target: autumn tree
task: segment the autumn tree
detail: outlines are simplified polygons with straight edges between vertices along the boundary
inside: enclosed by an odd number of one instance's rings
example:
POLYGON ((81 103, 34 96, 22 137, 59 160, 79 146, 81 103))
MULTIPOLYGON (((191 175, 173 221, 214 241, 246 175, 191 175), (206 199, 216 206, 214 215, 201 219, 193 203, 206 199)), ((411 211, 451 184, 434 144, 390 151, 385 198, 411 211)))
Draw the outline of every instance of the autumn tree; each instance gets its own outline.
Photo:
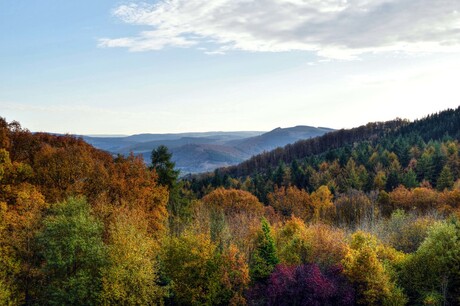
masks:
POLYGON ((297 266, 292 266, 278 265, 271 275, 264 295, 267 296, 267 305, 330 305, 354 305, 354 291, 351 285, 341 273, 341 267, 334 267, 323 273, 316 264, 305 264, 297 266))
POLYGON ((5 216, 7 209, 6 203, 0 201, 0 304, 5 305, 18 305, 21 301, 22 294, 17 287, 17 276, 20 271, 20 262, 15 256, 14 251, 6 239, 8 237, 6 228, 7 226, 6 216, 5 216))
POLYGON ((153 239, 149 234, 148 227, 148 222, 144 210, 121 208, 114 210, 114 216, 109 226, 109 237, 107 249, 108 257, 107 265, 102 269, 103 281, 101 300, 103 305, 141 305, 160 304, 164 291, 158 284, 158 264, 156 260, 159 249, 158 242, 153 239))
MULTIPOLYGON (((405 297, 392 279, 387 267, 384 263, 382 257, 387 257, 388 249, 379 246, 377 240, 371 235, 361 232, 356 232, 352 237, 349 251, 343 261, 344 272, 355 287, 357 295, 357 303, 360 305, 383 305, 388 304, 399 305, 403 305, 407 302, 405 297)), ((392 252, 391 257, 398 257, 397 253, 392 252)))
POLYGON ((231 189, 218 188, 202 198, 203 203, 208 206, 217 207, 222 209, 227 216, 234 215, 239 213, 243 213, 251 215, 260 216, 263 211, 263 206, 255 196, 250 193, 246 191, 231 189))
POLYGON ((246 257, 238 249, 235 245, 232 244, 221 253, 219 261, 219 267, 220 283, 221 289, 219 294, 221 303, 231 305, 246 305, 246 300, 244 296, 245 292, 248 287, 250 282, 249 269, 246 257))
POLYGON ((280 213, 284 216, 289 217, 293 215, 300 218, 304 220, 310 220, 313 214, 313 208, 310 196, 305 190, 301 190, 296 187, 291 186, 287 187, 281 186, 283 187, 275 187, 275 190, 271 193, 268 194, 268 204, 273 207, 276 211, 280 213))
POLYGON ((331 219, 333 218, 335 211, 334 212, 333 196, 328 187, 323 185, 324 186, 319 187, 316 191, 311 194, 311 200, 313 208, 313 220, 316 221, 331 219))
POLYGON ((29 183, 32 176, 33 172, 30 166, 21 162, 12 162, 8 151, 0 148, 0 202, 5 201, 5 210, 3 215, 4 221, 4 230, 3 241, 4 247, 9 249, 14 252, 14 256, 19 264, 17 274, 9 276, 14 280, 19 291, 16 294, 16 299, 29 305, 34 295, 33 291, 37 289, 34 283, 39 273, 38 268, 38 259, 35 240, 35 236, 41 228, 42 218, 47 207, 43 195, 39 192, 35 186, 29 183))
POLYGON ((184 305, 209 305, 218 304, 218 300, 220 287, 220 279, 218 261, 218 255, 215 244, 211 240, 209 235, 186 232, 177 237, 170 237, 166 243, 162 257, 164 262, 166 275, 170 279, 171 293, 171 299, 173 303, 184 305))

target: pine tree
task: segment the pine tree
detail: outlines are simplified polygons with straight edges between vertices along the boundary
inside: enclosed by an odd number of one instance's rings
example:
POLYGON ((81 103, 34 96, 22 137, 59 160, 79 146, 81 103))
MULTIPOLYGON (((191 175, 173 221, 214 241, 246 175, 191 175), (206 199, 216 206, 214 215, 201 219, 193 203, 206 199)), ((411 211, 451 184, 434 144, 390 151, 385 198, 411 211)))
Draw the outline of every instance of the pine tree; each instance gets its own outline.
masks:
POLYGON ((264 281, 268 279, 275 267, 279 262, 279 258, 278 258, 275 244, 273 239, 271 235, 271 230, 268 221, 264 218, 262 221, 262 229, 258 236, 256 244, 256 249, 252 257, 250 265, 250 270, 251 280, 254 282, 260 281, 264 281))
POLYGON ((174 186, 177 180, 180 171, 175 170, 175 163, 171 161, 172 154, 169 152, 167 146, 161 145, 153 150, 151 154, 151 164, 150 168, 155 170, 158 175, 158 181, 160 185, 167 186, 170 190, 174 186))
POLYGON ((446 166, 448 165, 444 166, 438 178, 437 183, 437 189, 441 191, 447 188, 451 188, 453 186, 454 182, 454 178, 452 172, 448 166, 446 166))

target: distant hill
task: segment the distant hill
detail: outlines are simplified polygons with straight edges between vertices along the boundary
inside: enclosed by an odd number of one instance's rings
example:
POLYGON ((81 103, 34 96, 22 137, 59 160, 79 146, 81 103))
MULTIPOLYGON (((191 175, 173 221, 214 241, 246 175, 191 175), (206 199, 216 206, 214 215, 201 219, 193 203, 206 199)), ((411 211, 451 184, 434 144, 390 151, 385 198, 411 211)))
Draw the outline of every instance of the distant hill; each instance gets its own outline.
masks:
POLYGON ((287 144, 295 142, 302 139, 307 139, 319 136, 335 130, 328 128, 305 126, 296 126, 291 128, 277 128, 269 132, 257 136, 231 142, 235 147, 249 155, 253 155, 279 147, 285 146, 287 144))
POLYGON ((118 154, 127 155, 131 153, 142 156, 147 163, 149 162, 151 151, 161 145, 166 145, 173 154, 173 159, 176 163, 176 167, 184 174, 211 171, 219 167, 231 166, 248 159, 253 155, 292 143, 302 139, 309 139, 334 130, 328 128, 305 126, 297 126, 289 128, 278 128, 266 133, 258 131, 224 132, 187 133, 169 134, 142 134, 118 137, 107 137, 81 136, 85 141, 100 149, 107 151, 114 155, 118 154))

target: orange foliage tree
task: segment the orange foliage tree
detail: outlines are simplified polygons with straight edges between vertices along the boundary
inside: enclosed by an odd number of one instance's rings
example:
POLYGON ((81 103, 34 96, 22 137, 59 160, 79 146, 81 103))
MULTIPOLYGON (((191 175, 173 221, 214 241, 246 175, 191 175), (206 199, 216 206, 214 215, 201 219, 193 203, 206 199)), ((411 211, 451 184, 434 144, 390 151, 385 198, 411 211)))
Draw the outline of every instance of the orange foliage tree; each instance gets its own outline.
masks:
POLYGON ((313 208, 312 201, 309 194, 304 190, 298 188, 294 186, 285 187, 283 186, 279 188, 275 185, 275 190, 268 194, 268 203, 278 212, 282 215, 288 217, 292 216, 296 216, 306 221, 311 219, 313 215, 313 208))

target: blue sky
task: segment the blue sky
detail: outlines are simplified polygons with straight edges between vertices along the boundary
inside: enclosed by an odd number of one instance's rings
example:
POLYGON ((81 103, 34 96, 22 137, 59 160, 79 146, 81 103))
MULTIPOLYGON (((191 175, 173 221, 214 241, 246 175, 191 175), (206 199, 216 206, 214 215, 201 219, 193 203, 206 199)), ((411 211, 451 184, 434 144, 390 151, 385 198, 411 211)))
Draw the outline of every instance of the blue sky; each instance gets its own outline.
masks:
POLYGON ((82 134, 121 134, 224 130, 268 130, 280 126, 308 125, 347 128, 373 121, 388 120, 397 117, 415 119, 432 112, 459 106, 460 52, 460 2, 456 0, 427 1, 395 0, 236 0, 114 1, 0 0, 0 115, 10 121, 15 119, 30 130, 82 134))

